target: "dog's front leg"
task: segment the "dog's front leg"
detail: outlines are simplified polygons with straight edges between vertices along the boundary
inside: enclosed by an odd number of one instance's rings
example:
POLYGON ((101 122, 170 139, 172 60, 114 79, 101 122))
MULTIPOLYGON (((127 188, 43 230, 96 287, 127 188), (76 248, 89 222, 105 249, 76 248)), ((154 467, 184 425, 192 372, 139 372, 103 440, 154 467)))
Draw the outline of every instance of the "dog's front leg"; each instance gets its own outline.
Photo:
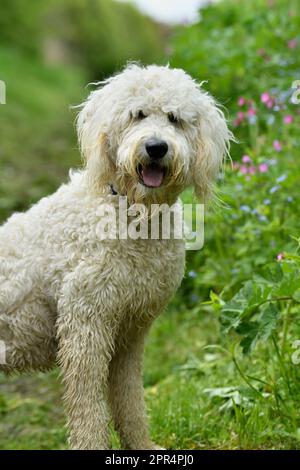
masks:
POLYGON ((116 428, 120 436, 122 447, 126 449, 157 449, 158 447, 151 441, 148 428, 148 423, 144 401, 144 393, 142 375, 143 356, 144 346, 144 339, 147 329, 137 329, 127 336, 125 344, 121 343, 117 348, 110 364, 109 379, 109 398, 113 417, 116 428))
POLYGON ((68 420, 69 444, 72 449, 107 449, 109 445, 109 433, 108 429, 109 417, 107 402, 108 369, 111 356, 112 342, 111 334, 104 322, 102 313, 93 306, 87 305, 82 299, 75 299, 70 303, 66 303, 66 297, 60 305, 58 324, 58 334, 59 344, 58 361, 61 367, 65 392, 64 399, 68 420))
POLYGON ((101 331, 101 324, 90 321, 88 325, 73 319, 68 325, 68 332, 60 328, 59 343, 59 362, 61 366, 65 391, 64 400, 68 419, 69 441, 71 449, 105 449, 109 448, 108 431, 109 416, 107 406, 107 382, 109 358, 109 347, 101 331))

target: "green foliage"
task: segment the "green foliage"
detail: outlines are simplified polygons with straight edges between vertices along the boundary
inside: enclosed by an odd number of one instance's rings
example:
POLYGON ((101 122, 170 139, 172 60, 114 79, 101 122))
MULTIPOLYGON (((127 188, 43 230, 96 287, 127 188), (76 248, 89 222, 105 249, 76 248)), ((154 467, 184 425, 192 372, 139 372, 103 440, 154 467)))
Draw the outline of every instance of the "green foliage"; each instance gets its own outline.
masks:
POLYGON ((267 340, 275 333, 279 325, 280 311, 278 307, 280 302, 289 302, 289 310, 294 306, 298 308, 297 304, 300 300, 299 296, 300 278, 300 267, 299 258, 296 262, 294 256, 293 258, 284 262, 280 265, 276 264, 267 265, 261 275, 246 283, 233 298, 222 306, 221 322, 223 323, 225 333, 233 329, 243 337, 241 344, 244 352, 249 352, 250 348, 253 347, 258 339, 267 340))
POLYGON ((299 2, 295 0, 275 0, 270 2, 266 0, 225 0, 209 6, 201 10, 202 21, 187 30, 183 30, 177 40, 173 60, 173 64, 188 70, 196 77, 202 80, 208 80, 208 87, 213 94, 231 106, 237 96, 247 94, 251 96, 258 95, 262 90, 280 86, 282 90, 289 88, 292 80, 297 79, 299 68, 299 58, 295 57, 295 50, 287 50, 288 41, 299 37, 300 24, 299 9, 299 2))
POLYGON ((45 2, 34 0, 30 2, 23 0, 1 0, 1 8, 5 13, 0 16, 0 38, 1 44, 41 57, 47 56, 49 48, 60 49, 62 56, 67 63, 71 62, 85 67, 91 79, 98 80, 121 68, 130 60, 141 61, 145 63, 159 62, 163 59, 164 38, 167 28, 159 25, 138 11, 133 4, 108 0, 49 0, 45 2))
POLYGON ((300 286, 299 265, 297 258, 298 245, 294 238, 299 236, 299 193, 298 189, 299 173, 298 150, 300 146, 299 129, 299 108, 291 102, 292 84, 300 70, 298 25, 300 21, 295 2, 275 1, 273 8, 267 1, 239 2, 229 0, 204 8, 200 23, 183 30, 176 40, 173 64, 183 67, 199 80, 207 79, 209 89, 226 102, 235 135, 240 143, 233 148, 233 164, 227 164, 225 179, 220 181, 221 195, 224 205, 206 215, 206 243, 203 251, 189 256, 189 269, 192 274, 183 287, 183 297, 188 305, 207 300, 211 289, 215 293, 211 300, 211 305, 222 307, 222 322, 241 335, 242 346, 246 352, 260 339, 266 340, 283 326, 282 316, 291 300, 291 310, 297 309, 297 300, 300 286), (267 281, 264 275, 267 265, 277 259, 275 272, 281 272, 282 280, 267 281))
POLYGON ((15 50, 0 48, 1 78, 7 85, 7 104, 0 107, 1 124, 0 129, 0 220, 6 219, 13 211, 25 210, 31 204, 47 194, 54 191, 61 182, 66 179, 69 168, 80 165, 80 161, 73 124, 76 112, 70 110, 70 106, 79 103, 84 97, 84 85, 87 80, 83 71, 72 67, 53 67, 45 66, 35 59, 29 59, 15 50))
POLYGON ((0 31, 0 39, 1 45, 15 46, 27 52, 37 54, 39 50, 39 42, 43 34, 43 30, 40 23, 42 20, 46 2, 43 2, 39 0, 32 0, 29 2, 25 0, 16 0, 12 1, 8 0, 1 0, 0 31))
MULTIPOLYGON (((200 81, 208 80, 203 86, 215 95, 228 110, 228 119, 239 144, 232 147, 233 162, 226 165, 225 178, 220 177, 219 186, 222 203, 206 212, 205 243, 203 251, 188 253, 188 273, 176 301, 177 308, 196 312, 201 320, 203 312, 220 325, 213 347, 228 357, 226 372, 231 379, 225 385, 220 373, 221 364, 214 371, 218 377, 210 397, 222 403, 222 417, 229 403, 235 418, 228 423, 229 429, 234 423, 238 426, 239 446, 250 448, 252 439, 247 430, 251 430, 256 446, 268 446, 267 433, 275 444, 276 434, 268 419, 275 419, 282 438, 295 437, 295 442, 289 441, 288 448, 299 447, 299 364, 293 360, 293 352, 300 337, 299 305, 300 295, 300 266, 299 247, 300 221, 299 188, 300 108, 291 101, 293 81, 300 79, 299 31, 300 19, 296 1, 243 1, 225 0, 203 9, 201 22, 181 30, 175 40, 172 65, 184 68, 200 81), (230 361, 244 385, 237 387, 229 365, 230 361), (259 416, 263 416, 265 430, 260 427, 259 416), (251 405, 251 394, 255 397, 256 406, 251 405)), ((202 390, 206 380, 199 378, 197 383, 202 390)), ((198 372, 203 368, 200 361, 193 369, 198 372)), ((186 201, 190 201, 190 194, 185 194, 186 201)))
POLYGON ((98 79, 122 68, 127 61, 134 60, 150 63, 160 61, 162 57, 161 51, 163 47, 162 32, 158 26, 147 17, 141 15, 133 5, 125 3, 116 3, 110 0, 68 0, 63 3, 60 14, 65 18, 65 24, 69 30, 68 35, 69 42, 82 64, 90 71, 93 78, 98 79))

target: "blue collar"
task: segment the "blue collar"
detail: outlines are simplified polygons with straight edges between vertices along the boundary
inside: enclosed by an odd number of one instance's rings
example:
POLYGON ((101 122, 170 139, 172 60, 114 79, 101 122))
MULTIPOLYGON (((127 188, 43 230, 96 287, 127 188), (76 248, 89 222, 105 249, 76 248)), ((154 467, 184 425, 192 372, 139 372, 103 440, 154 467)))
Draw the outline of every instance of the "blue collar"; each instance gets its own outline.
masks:
POLYGON ((112 196, 113 195, 118 195, 117 190, 116 192, 112 184, 109 184, 112 196))

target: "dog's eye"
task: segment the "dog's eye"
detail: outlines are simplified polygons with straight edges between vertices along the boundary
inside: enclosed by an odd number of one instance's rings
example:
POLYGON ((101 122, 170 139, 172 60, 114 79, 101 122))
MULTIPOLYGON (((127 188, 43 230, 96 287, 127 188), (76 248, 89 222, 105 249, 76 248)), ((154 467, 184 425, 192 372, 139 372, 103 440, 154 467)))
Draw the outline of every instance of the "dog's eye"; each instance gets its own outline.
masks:
POLYGON ((138 114, 137 115, 137 119, 141 120, 146 118, 147 117, 142 110, 139 110, 138 114))
POLYGON ((169 113, 168 116, 169 122, 174 123, 175 123, 175 124, 179 122, 179 120, 173 113, 169 113))

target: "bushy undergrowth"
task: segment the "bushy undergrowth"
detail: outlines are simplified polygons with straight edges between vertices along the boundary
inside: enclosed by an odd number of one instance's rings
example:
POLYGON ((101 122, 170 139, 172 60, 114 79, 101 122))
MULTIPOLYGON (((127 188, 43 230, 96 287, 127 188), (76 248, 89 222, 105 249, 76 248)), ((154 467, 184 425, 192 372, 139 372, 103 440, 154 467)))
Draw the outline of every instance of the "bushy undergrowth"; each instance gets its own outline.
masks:
MULTIPOLYGON (((262 399, 267 394, 265 401, 274 402, 281 416, 280 421, 293 423, 293 432, 295 437, 300 424, 298 411, 300 391, 299 385, 300 371, 298 358, 300 333, 299 309, 300 295, 300 225, 299 196, 300 104, 295 103, 298 93, 295 82, 300 76, 299 49, 300 45, 299 26, 300 19, 296 1, 271 1, 238 2, 230 0, 205 8, 199 23, 183 31, 176 41, 173 64, 184 68, 200 81, 209 80, 205 87, 211 91, 228 110, 228 118, 239 144, 232 147, 233 162, 227 162, 225 174, 220 180, 222 205, 207 212, 206 223, 206 242, 202 252, 190 253, 188 261, 188 275, 177 301, 198 312, 205 311, 219 321, 219 336, 217 347, 225 348, 246 388, 262 399), (249 355, 250 363, 240 355, 241 351, 249 355), (237 355, 245 365, 245 370, 238 364, 237 355), (253 367, 253 363, 260 358, 260 367, 253 367)), ((241 400, 235 404, 235 419, 243 418, 246 424, 248 419, 241 400)), ((222 388, 212 396, 227 396, 222 388)))

